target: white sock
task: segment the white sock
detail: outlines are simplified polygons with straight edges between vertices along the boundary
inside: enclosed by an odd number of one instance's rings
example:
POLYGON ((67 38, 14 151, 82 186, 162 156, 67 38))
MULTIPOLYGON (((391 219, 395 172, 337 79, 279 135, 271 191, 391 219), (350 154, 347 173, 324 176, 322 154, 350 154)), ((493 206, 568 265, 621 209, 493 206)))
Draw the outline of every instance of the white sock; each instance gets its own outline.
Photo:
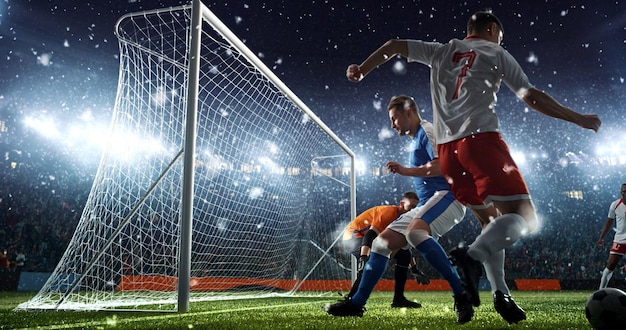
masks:
POLYGON ((486 276, 491 286, 492 293, 498 290, 505 294, 510 294, 509 289, 506 283, 505 278, 504 268, 505 256, 505 250, 501 250, 496 252, 484 261, 483 265, 485 270, 486 276))
POLYGON ((512 245, 519 240, 526 230, 526 223, 523 217, 515 213, 507 213, 496 218, 487 225, 482 232, 470 246, 467 253, 474 259, 482 263, 497 252, 506 248, 512 245))
POLYGON ((602 275, 599 289, 603 289, 607 287, 608 283, 610 280, 613 274, 613 271, 612 271, 607 268, 605 268, 602 273, 602 275))

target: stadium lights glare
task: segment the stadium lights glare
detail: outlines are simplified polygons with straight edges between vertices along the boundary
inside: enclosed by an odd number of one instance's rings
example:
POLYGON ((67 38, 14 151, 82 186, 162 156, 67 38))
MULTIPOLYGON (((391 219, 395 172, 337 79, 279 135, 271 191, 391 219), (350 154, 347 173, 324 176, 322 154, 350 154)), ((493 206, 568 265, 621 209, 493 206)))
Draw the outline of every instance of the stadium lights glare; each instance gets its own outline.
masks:
POLYGON ((280 150, 276 144, 272 142, 268 141, 267 143, 268 149, 272 154, 278 154, 280 150))
POLYGON ((626 150, 626 146, 623 145, 623 142, 619 142, 624 140, 616 137, 613 141, 609 140, 608 141, 604 140, 601 144, 597 144, 596 153, 599 157, 609 157, 619 155, 623 155, 626 150))
POLYGON ((202 165, 205 169, 216 172, 222 169, 230 168, 233 166, 227 163, 221 156, 213 154, 213 153, 207 150, 205 150, 198 154, 199 158, 196 160, 197 164, 202 165))
POLYGON ((281 171, 281 167, 276 164, 273 160, 267 157, 260 157, 258 160, 260 164, 267 168, 268 169, 270 173, 280 173, 281 171))
POLYGON ((626 165, 626 156, 604 156, 602 157, 598 157, 598 161, 603 164, 610 166, 626 165))
POLYGON ((61 135, 54 120, 51 118, 41 117, 39 118, 27 117, 24 119, 24 123, 27 127, 32 129, 43 136, 47 138, 55 138, 61 135))
POLYGON ((355 170, 357 175, 363 175, 365 172, 367 168, 367 163, 365 159, 360 158, 356 158, 355 161, 355 170))
POLYGON ((162 144, 160 140, 152 138, 143 138, 135 134, 128 132, 117 132, 112 135, 110 143, 118 147, 112 148, 108 148, 109 152, 118 157, 130 161, 137 160, 137 157, 149 158, 154 155, 161 154, 167 150, 162 144))
POLYGON ((85 122, 91 122, 95 119, 91 110, 87 110, 80 114, 78 118, 85 122))
POLYGON ((526 156, 523 152, 519 151, 511 151, 511 155, 517 166, 524 166, 526 163, 526 156))
POLYGON ((623 129, 615 127, 606 127, 597 134, 599 134, 595 148, 595 153, 598 163, 609 166, 621 166, 626 165, 626 146, 623 142, 625 137, 622 133, 623 129))
POLYGON ((161 154, 167 151, 162 142, 156 138, 145 137, 131 132, 117 131, 110 135, 108 128, 103 125, 98 125, 93 123, 93 118, 90 112, 85 112, 79 117, 79 121, 66 123, 65 128, 59 127, 59 123, 52 118, 43 116, 36 118, 28 116, 23 121, 26 127, 31 129, 47 139, 57 142, 61 147, 66 148, 75 149, 76 154, 81 155, 87 155, 100 154, 108 148, 109 153, 118 158, 129 161, 135 161, 140 157, 146 158, 161 154))
POLYGON ((155 105, 160 106, 164 105, 168 100, 167 89, 166 91, 165 87, 160 86, 162 87, 158 87, 156 92, 151 95, 151 103, 155 105))

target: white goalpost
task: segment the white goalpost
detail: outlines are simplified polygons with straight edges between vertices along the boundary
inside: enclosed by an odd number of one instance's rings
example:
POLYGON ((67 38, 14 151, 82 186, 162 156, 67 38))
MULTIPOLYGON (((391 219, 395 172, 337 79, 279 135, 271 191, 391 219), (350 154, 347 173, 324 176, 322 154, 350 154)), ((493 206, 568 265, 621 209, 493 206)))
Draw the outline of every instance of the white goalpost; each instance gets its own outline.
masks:
POLYGON ((124 15, 117 23, 116 30, 120 47, 120 77, 108 144, 103 155, 81 218, 67 249, 51 276, 36 296, 18 306, 17 310, 142 310, 187 312, 194 301, 253 298, 281 295, 317 295, 349 290, 352 276, 350 255, 337 244, 341 230, 356 214, 355 154, 199 0, 194 0, 190 5, 124 15))

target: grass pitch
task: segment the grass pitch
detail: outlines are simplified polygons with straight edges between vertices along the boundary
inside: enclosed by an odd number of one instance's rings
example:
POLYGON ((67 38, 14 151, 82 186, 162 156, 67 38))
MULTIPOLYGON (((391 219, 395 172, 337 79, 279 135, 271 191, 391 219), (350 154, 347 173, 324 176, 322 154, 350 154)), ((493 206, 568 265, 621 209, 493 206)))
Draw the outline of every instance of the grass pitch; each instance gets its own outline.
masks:
POLYGON ((406 292, 407 298, 423 303, 422 309, 390 309, 392 292, 374 292, 367 305, 367 311, 363 317, 334 317, 326 314, 321 307, 326 303, 335 303, 334 299, 302 297, 273 298, 203 302, 190 304, 190 313, 120 312, 90 312, 46 311, 12 312, 18 304, 29 299, 35 293, 13 292, 0 292, 0 329, 153 329, 341 329, 438 329, 591 329, 584 315, 585 301, 592 291, 528 292, 511 292, 517 303, 526 310, 528 320, 510 326, 495 312, 489 292, 482 291, 481 295, 482 305, 476 309, 474 319, 470 322, 462 325, 456 324, 452 298, 450 292, 406 292))

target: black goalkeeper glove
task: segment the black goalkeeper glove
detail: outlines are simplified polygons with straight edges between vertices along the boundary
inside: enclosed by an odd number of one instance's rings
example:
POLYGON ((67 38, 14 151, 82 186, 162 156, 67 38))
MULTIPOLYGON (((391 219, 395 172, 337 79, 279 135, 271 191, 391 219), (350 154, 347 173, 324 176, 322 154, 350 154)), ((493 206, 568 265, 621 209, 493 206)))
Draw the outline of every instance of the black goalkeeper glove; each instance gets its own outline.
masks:
POLYGON ((415 266, 414 265, 411 269, 411 271, 416 280, 417 283, 423 285, 427 285, 430 283, 430 279, 420 270, 415 266))
POLYGON ((364 268, 365 265, 369 259, 369 256, 367 255, 362 255, 359 257, 357 271, 360 272, 362 272, 364 268))

